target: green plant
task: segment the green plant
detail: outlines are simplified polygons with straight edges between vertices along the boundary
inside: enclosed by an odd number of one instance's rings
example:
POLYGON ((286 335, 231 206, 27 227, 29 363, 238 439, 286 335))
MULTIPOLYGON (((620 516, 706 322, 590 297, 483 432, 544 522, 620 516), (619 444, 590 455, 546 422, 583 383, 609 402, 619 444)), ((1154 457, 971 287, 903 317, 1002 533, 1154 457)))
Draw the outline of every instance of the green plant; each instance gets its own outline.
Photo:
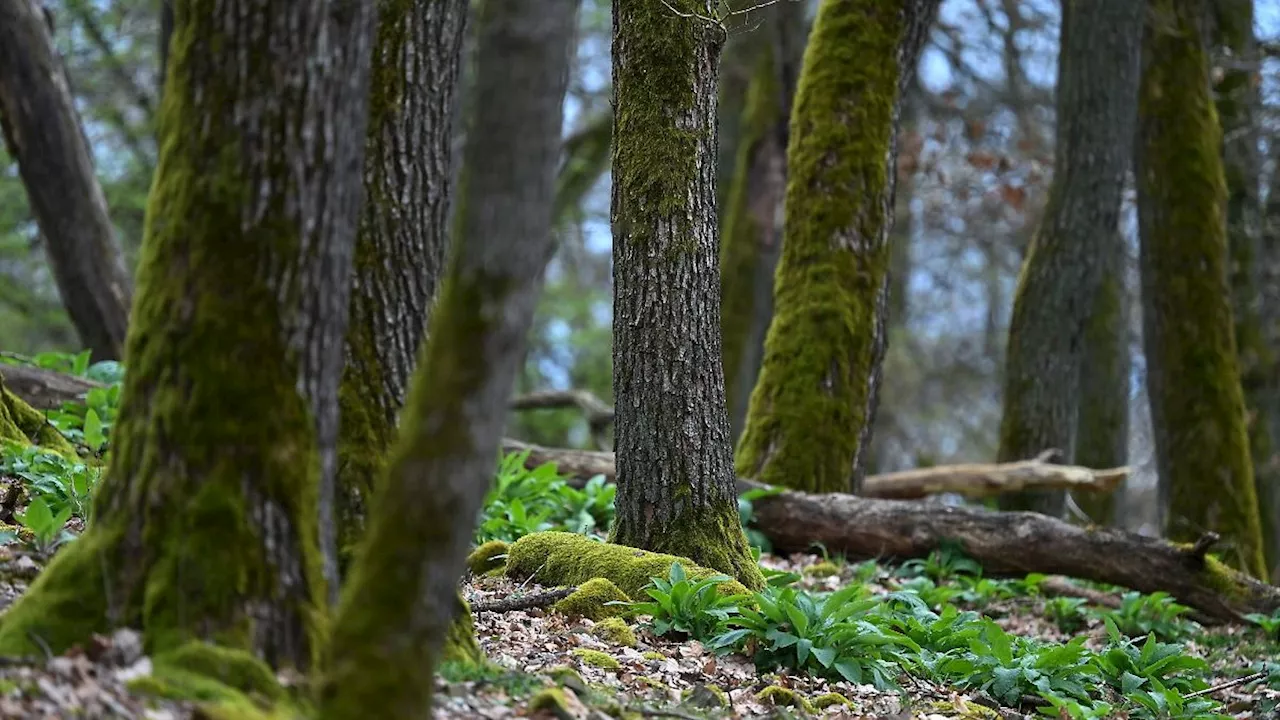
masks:
POLYGON ((738 603, 751 597, 747 595, 724 595, 719 592, 718 586, 731 579, 724 575, 715 575, 699 580, 689 580, 681 564, 673 562, 666 578, 654 578, 644 590, 653 600, 645 602, 635 602, 628 604, 634 612, 651 616, 651 626, 655 634, 662 636, 672 633, 702 641, 708 640, 718 633, 731 614, 738 611, 738 603))
POLYGON ((1121 607, 1099 613, 1103 617, 1112 620, 1121 632, 1132 637, 1140 637, 1152 633, 1161 639, 1172 640, 1184 637, 1199 625, 1184 617, 1191 608, 1177 603, 1165 592, 1157 592, 1146 595, 1136 591, 1129 591, 1122 595, 1121 607))
POLYGON ((779 494, 784 489, 773 487, 762 487, 749 490, 739 495, 737 501, 740 522, 751 546, 766 552, 771 551, 772 547, 767 537, 752 525, 754 521, 754 502, 759 499, 779 494))
POLYGON ((963 687, 971 687, 988 693, 1004 704, 1017 706, 1024 695, 1056 696, 1088 701, 1087 683, 1099 674, 1092 662, 1092 653, 1084 644, 1087 638, 1077 637, 1064 644, 1041 643, 1034 640, 1010 635, 988 618, 983 618, 979 624, 981 631, 978 637, 969 641, 969 652, 953 653, 935 665, 937 673, 963 687))
POLYGON ((60 515, 64 509, 71 515, 81 517, 87 522, 91 520, 92 497, 101 475, 101 468, 70 460, 60 454, 35 446, 6 442, 0 445, 0 473, 21 479, 28 494, 33 500, 38 499, 45 503, 53 515, 60 515))
POLYGON ((913 559, 903 563, 898 572, 899 577, 916 577, 925 576, 936 582, 948 580, 961 575, 981 576, 982 570, 981 564, 966 555, 959 543, 949 540, 944 542, 924 559, 913 559))
POLYGON ((1086 618, 1085 605, 1087 601, 1082 598, 1061 596, 1044 600, 1044 614, 1050 620, 1064 633, 1073 633, 1085 626, 1086 618))
POLYGON ((1280 609, 1278 609, 1270 616, 1259 613, 1252 613, 1245 615, 1245 618, 1260 628, 1266 637, 1272 640, 1280 641, 1280 609))
POLYGON ((477 545, 492 540, 513 541, 526 534, 546 530, 562 530, 586 534, 597 528, 607 528, 614 517, 613 501, 616 489, 601 476, 594 477, 580 490, 569 485, 551 462, 529 470, 525 465, 529 452, 510 453, 500 459, 498 471, 484 503, 476 533, 477 545))
POLYGON ((42 497, 35 497, 30 502, 24 512, 14 514, 16 518, 33 536, 32 544, 38 552, 47 552, 66 542, 74 540, 75 536, 63 528, 71 516, 71 508, 65 507, 56 514, 42 497))

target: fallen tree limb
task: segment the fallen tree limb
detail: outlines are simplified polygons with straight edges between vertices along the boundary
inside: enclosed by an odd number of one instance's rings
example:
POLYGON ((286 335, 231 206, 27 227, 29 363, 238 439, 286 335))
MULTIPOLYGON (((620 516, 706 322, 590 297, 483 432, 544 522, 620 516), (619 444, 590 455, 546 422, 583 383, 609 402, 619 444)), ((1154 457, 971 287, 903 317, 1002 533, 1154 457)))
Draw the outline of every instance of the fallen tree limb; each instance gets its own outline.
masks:
MULTIPOLYGON (((1175 545, 1162 540, 1108 528, 1083 528, 1039 514, 1026 512, 996 512, 971 508, 936 506, 897 500, 872 499, 843 494, 814 495, 786 491, 754 500, 755 525, 780 552, 804 552, 820 544, 829 552, 840 553, 852 559, 902 559, 926 556, 949 541, 958 543, 968 555, 981 563, 987 576, 1019 576, 1034 573, 1057 574, 1120 585, 1145 592, 1165 591, 1181 602, 1216 620, 1238 622, 1246 612, 1271 613, 1280 606, 1280 589, 1229 568, 1206 554, 1217 538, 1211 534, 1192 546, 1175 545)), ((765 487, 748 481, 739 480, 739 491, 765 487)))
POLYGON ((9 389, 16 395, 34 408, 40 410, 59 409, 64 401, 83 401, 84 395, 93 388, 102 387, 101 383, 72 375, 26 366, 0 364, 0 375, 9 389))
MULTIPOLYGON (((939 493, 957 493, 973 499, 1028 489, 1070 489, 1104 493, 1116 490, 1129 472, 1128 468, 1097 470, 1076 466, 1057 465, 1047 462, 1047 453, 1038 458, 1014 463, 950 465, 869 476, 865 479, 859 496, 898 499, 916 499, 939 493)), ((530 453, 526 464, 532 467, 553 461, 561 472, 585 480, 600 474, 612 481, 615 474, 614 455, 608 452, 550 448, 532 445, 511 439, 503 439, 503 451, 507 453, 525 451, 530 453)))
POLYGON ((513 410, 559 409, 575 407, 582 411, 586 419, 593 441, 598 448, 607 449, 609 445, 607 439, 607 432, 614 419, 614 409, 590 392, 583 390, 572 389, 561 391, 539 391, 517 396, 511 400, 509 407, 513 410))

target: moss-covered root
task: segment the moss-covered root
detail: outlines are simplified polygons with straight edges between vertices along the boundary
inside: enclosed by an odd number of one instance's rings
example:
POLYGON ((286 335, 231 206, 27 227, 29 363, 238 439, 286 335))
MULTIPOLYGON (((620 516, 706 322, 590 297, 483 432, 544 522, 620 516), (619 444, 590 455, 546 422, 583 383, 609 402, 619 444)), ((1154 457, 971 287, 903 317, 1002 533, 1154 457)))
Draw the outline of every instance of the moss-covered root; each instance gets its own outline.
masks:
POLYGON ((698 565, 718 571, 736 579, 746 587, 755 590, 764 589, 765 581, 759 567, 751 553, 735 505, 724 503, 713 503, 700 507, 687 508, 660 527, 615 523, 610 540, 620 545, 646 548, 651 552, 688 558, 698 565))
MULTIPOLYGON (((655 577, 666 578, 672 562, 678 562, 690 578, 699 579, 719 574, 714 570, 699 566, 686 558, 646 551, 610 543, 601 543, 575 533, 551 531, 526 535, 510 546, 507 567, 507 576, 519 579, 531 578, 544 585, 584 585, 594 578, 607 578, 631 599, 647 598, 644 588, 655 577)), ((719 585, 719 592, 730 594, 746 593, 746 588, 736 580, 719 585)))
POLYGON ((737 474, 770 484, 814 492, 846 492, 863 470, 877 398, 881 364, 887 340, 885 318, 895 158, 896 109, 903 79, 913 66, 920 36, 936 10, 937 0, 825 0, 820 6, 807 47, 792 115, 782 257, 775 276, 775 310, 765 343, 765 355, 736 454, 737 474))
POLYGON ((0 441, 10 441, 22 444, 34 444, 70 457, 76 457, 75 448, 58 430, 49 423, 41 413, 33 408, 5 386, 2 373, 0 375, 0 441))
POLYGON ((631 598, 614 583, 605 577, 598 577, 587 581, 580 586, 571 594, 553 605, 556 611, 567 615, 584 617, 593 620, 614 619, 627 613, 627 606, 609 604, 616 602, 627 603, 631 598))

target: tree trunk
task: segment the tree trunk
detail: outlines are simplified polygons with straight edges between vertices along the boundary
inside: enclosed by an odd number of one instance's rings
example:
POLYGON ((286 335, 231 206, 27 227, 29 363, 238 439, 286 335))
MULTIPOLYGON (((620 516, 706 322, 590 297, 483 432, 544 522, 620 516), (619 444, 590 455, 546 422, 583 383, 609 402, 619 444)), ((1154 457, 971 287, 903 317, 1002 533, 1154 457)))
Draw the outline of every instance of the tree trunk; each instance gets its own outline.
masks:
POLYGON ((613 156, 612 223, 614 246, 614 349, 615 444, 618 461, 617 517, 611 539, 620 544, 681 555, 741 580, 748 587, 763 587, 763 578, 749 551, 737 514, 721 355, 718 244, 715 208, 716 80, 722 29, 702 18, 712 14, 714 3, 689 0, 666 4, 642 0, 613 1, 613 85, 615 116, 613 156))
POLYGON ((759 380, 752 394, 745 431, 737 447, 736 472, 774 485, 798 484, 809 490, 845 490, 856 485, 866 463, 886 341, 888 239, 892 224, 900 100, 913 75, 919 51, 939 4, 938 0, 826 0, 821 4, 806 52, 792 117, 788 159, 785 238, 775 285, 775 306, 759 380))
POLYGON ((782 241, 782 213, 786 184, 786 153, 791 106, 804 47, 804 4, 784 3, 772 8, 768 20, 769 42, 761 42, 757 66, 748 87, 746 105, 739 127, 738 155, 728 198, 720 260, 722 305, 721 314, 724 374, 732 440, 740 435, 753 388, 763 357, 764 341, 772 315, 773 280, 782 241))
POLYGON ((26 594, 0 618, 0 653, 31 653, 37 636, 56 651, 117 626, 141 627, 149 653, 161 652, 197 639, 249 651, 276 667, 311 667, 325 607, 326 576, 319 550, 317 490, 334 467, 342 341, 360 188, 372 14, 362 3, 337 14, 322 0, 244 1, 233 14, 213 0, 194 0, 177 5, 170 85, 160 121, 163 148, 151 196, 135 312, 127 352, 130 362, 113 436, 111 463, 97 494, 94 522, 80 539, 60 552, 26 594))
POLYGON ((162 99, 168 71, 170 48, 170 44, 174 29, 174 9, 173 4, 175 0, 159 0, 159 9, 160 19, 157 40, 159 58, 157 100, 162 99))
POLYGON ((1223 73, 1215 91, 1216 107, 1224 131, 1222 153, 1227 190, 1226 216, 1230 282, 1237 354, 1247 413, 1250 446, 1261 513, 1268 577, 1280 580, 1280 509, 1276 505, 1280 490, 1280 468, 1272 440, 1274 409, 1279 386, 1275 330, 1268 330, 1268 323, 1277 321, 1274 299, 1265 289, 1268 260, 1273 266, 1277 258, 1268 258, 1263 246, 1260 187, 1262 159, 1258 146, 1258 128, 1255 113, 1261 102, 1257 79, 1259 58, 1254 37, 1253 0, 1216 0, 1215 46, 1222 54, 1223 73))
POLYGON ((125 338, 132 291, 101 188, 95 176, 91 154, 76 113, 66 74, 39 5, 33 0, 0 0, 0 124, 8 149, 17 161, 31 208, 44 239, 45 248, 62 300, 83 344, 91 350, 95 360, 120 359, 125 338))
MULTIPOLYGON (((1078 413, 1099 421, 1113 421, 1114 406, 1091 396, 1094 407, 1081 408, 1081 390, 1096 383, 1107 389, 1115 388, 1115 341, 1105 334, 1123 329, 1120 300, 1124 285, 1115 288, 1114 259, 1124 253, 1119 228, 1121 195, 1130 161, 1135 122, 1143 0, 1110 0, 1106 2, 1069 2, 1064 4, 1058 69, 1055 168, 1044 216, 1024 260, 1010 322, 1006 359, 998 461, 1006 462, 1029 458, 1049 449, 1059 449, 1068 461, 1073 460, 1078 413), (1087 380, 1083 379, 1086 345, 1092 348, 1087 380)), ((1001 508, 1032 510, 1059 517, 1065 508, 1065 492, 1052 490, 1003 497, 1001 508)), ((1096 431, 1115 431, 1114 422, 1096 431)))
POLYGON ((449 229, 453 118, 462 42, 467 15, 467 0, 407 3, 385 0, 379 1, 364 173, 365 202, 360 217, 340 401, 342 418, 336 503, 339 556, 344 568, 363 532, 367 504, 395 438, 398 419, 428 323, 431 304, 444 269, 449 229))
POLYGON ((475 520, 493 474, 509 400, 532 318, 543 270, 554 249, 551 227, 563 108, 578 0, 528 0, 517 3, 485 3, 481 9, 472 115, 461 178, 456 260, 446 281, 404 415, 401 435, 373 512, 367 538, 356 557, 344 601, 335 622, 330 667, 321 690, 321 718, 430 718, 434 668, 457 601, 457 585, 473 535, 475 520))
POLYGON ((1144 328, 1153 432, 1159 477, 1169 488, 1169 534, 1175 539, 1190 540, 1212 530, 1225 538, 1230 565, 1262 577, 1265 572, 1259 519, 1227 282, 1227 250, 1225 232, 1226 189, 1220 151, 1221 135, 1209 87, 1209 66, 1204 40, 1205 0, 1157 0, 1151 5, 1145 30, 1136 163, 1137 170, 1144 328))

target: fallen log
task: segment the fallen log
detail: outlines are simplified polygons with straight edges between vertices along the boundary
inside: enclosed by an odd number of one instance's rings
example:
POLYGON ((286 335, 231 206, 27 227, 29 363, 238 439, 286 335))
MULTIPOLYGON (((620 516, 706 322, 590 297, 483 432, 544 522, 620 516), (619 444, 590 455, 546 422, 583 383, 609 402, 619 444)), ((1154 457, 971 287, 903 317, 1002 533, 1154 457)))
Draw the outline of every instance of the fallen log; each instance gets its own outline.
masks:
MULTIPOLYGON (((1021 577, 1031 573, 1056 574, 1114 584, 1149 593, 1162 590, 1214 620, 1240 622, 1246 613, 1270 614, 1280 607, 1280 589, 1230 568, 1207 554, 1218 536, 1209 534, 1193 545, 1177 545, 1159 539, 1109 528, 1078 526, 1031 512, 1002 512, 860 497, 840 493, 817 495, 785 491, 753 501, 754 523, 779 552, 805 552, 818 545, 854 560, 872 558, 890 560, 923 557, 949 542, 958 543, 965 553, 980 563, 988 576, 1021 577)), ((739 480, 739 491, 766 487, 749 481, 739 480)))
MULTIPOLYGON (((941 466, 868 476, 864 480, 859 496, 895 499, 916 499, 942 493, 956 493, 971 498, 979 498, 1029 489, 1068 489, 1104 493, 1115 491, 1130 472, 1126 467, 1099 470, 1049 463, 1047 452, 1035 459, 1001 464, 966 464, 941 466)), ((533 467, 550 462, 555 463, 560 472, 583 481, 598 474, 611 481, 616 473, 613 453, 606 452, 540 447, 508 438, 503 440, 503 451, 507 453, 529 451, 527 466, 533 467)))
POLYGON ((0 375, 9 389, 16 395, 34 408, 40 410, 48 410, 60 408, 67 401, 82 402, 86 393, 93 388, 102 387, 102 384, 89 379, 28 366, 0 364, 0 375))
POLYGON ((574 407, 580 410, 584 415, 593 441, 598 448, 605 449, 609 447, 607 432, 614 419, 614 409, 587 390, 570 389, 561 391, 537 391, 517 396, 510 401, 509 407, 514 410, 560 409, 574 407))

